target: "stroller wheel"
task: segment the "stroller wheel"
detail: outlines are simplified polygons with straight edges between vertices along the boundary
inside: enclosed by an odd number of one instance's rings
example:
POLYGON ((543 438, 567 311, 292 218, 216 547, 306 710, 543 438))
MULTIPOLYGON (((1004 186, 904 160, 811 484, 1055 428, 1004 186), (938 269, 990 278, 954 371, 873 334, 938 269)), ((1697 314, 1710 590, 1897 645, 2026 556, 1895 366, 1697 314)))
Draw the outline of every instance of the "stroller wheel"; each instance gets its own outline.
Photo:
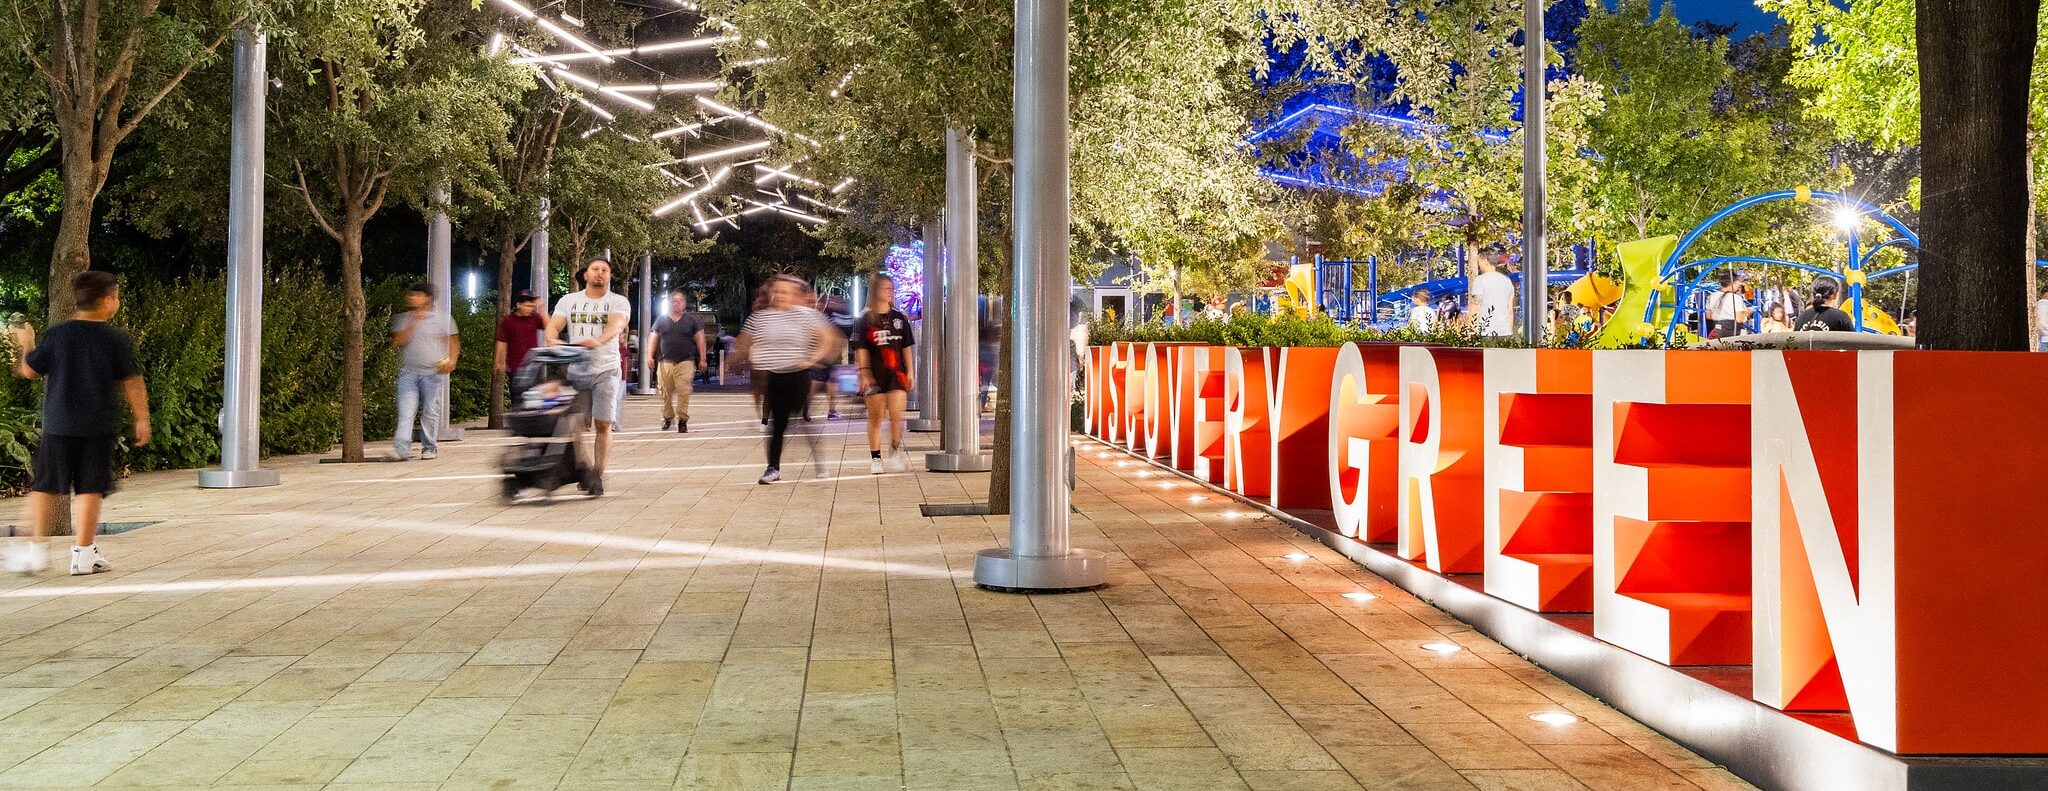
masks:
POLYGON ((502 480, 501 495, 504 500, 508 502, 514 501, 521 487, 516 476, 510 475, 505 475, 502 480))

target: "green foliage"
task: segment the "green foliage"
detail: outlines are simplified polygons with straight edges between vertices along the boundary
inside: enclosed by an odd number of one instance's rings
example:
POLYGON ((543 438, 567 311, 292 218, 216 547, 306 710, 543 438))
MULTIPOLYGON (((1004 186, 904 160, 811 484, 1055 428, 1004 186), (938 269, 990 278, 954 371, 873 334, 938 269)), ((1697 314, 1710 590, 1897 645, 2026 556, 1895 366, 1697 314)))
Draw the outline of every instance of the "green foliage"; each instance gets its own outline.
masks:
POLYGON ((34 409, 10 403, 0 406, 0 496, 13 496, 25 490, 31 476, 32 449, 40 436, 39 417, 34 409))
POLYGON ((1156 321, 1127 326, 1108 314, 1090 323, 1088 342, 1093 345, 1124 341, 1143 343, 1177 342, 1240 347, 1333 347, 1353 342, 1370 343, 1416 343, 1462 347, 1518 348, 1528 346, 1518 338, 1482 337, 1466 325, 1445 325, 1425 334, 1404 328, 1387 331, 1343 325, 1320 313, 1306 318, 1288 314, 1273 316, 1251 312, 1241 312, 1224 319, 1198 318, 1180 326, 1156 321))

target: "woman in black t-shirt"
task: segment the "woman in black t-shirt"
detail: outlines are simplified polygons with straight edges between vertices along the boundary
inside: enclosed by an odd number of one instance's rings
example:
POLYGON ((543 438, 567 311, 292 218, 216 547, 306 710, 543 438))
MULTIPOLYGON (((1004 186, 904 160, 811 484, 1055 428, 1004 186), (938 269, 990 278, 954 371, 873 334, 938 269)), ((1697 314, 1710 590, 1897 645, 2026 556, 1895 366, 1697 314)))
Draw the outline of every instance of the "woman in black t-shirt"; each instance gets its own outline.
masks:
POLYGON ((871 280, 868 310, 853 328, 852 341, 861 389, 867 408, 867 431, 871 455, 870 472, 878 474, 885 470, 881 442, 882 425, 886 421, 889 428, 891 452, 887 464, 889 470, 901 472, 907 468, 902 449, 907 392, 916 386, 912 368, 914 339, 910 319, 894 308, 894 283, 888 276, 878 275, 871 280))
POLYGON ((1852 332, 1856 329, 1853 319, 1845 312, 1835 307, 1840 289, 1838 282, 1831 277, 1821 276, 1815 279, 1811 288, 1811 296, 1808 308, 1795 319, 1793 327, 1797 331, 1839 331, 1852 332))

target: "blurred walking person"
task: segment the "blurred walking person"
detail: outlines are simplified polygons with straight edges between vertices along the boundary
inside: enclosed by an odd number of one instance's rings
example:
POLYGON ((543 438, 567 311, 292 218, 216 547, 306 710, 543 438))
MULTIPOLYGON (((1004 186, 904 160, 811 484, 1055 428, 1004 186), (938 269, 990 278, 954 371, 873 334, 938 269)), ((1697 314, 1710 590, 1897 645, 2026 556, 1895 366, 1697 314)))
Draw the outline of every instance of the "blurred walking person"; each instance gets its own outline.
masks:
POLYGON ((697 317, 687 312, 686 297, 682 290, 670 293, 667 313, 657 319, 651 330, 646 355, 648 368, 658 371, 656 379, 662 407, 662 430, 667 431, 673 424, 679 433, 687 433, 690 399, 698 365, 706 358, 706 343, 704 330, 697 317))
POLYGON ((433 286, 423 281, 413 284, 407 295, 409 310, 393 319, 392 346, 401 351, 396 389, 397 425, 394 432, 392 462, 410 460, 415 419, 417 415, 422 460, 433 460, 437 455, 439 434, 444 424, 443 398, 460 351, 458 330, 451 317, 435 309, 433 286))
POLYGON ((510 379, 510 374, 522 364, 531 350, 540 345, 545 327, 545 319, 537 313, 538 297, 530 290, 519 290, 513 301, 513 312, 501 318, 495 333, 494 370, 510 379))
MULTIPOLYGON (((767 467, 758 482, 765 485, 781 481, 782 456, 790 421, 803 410, 808 401, 811 387, 810 369, 822 363, 833 347, 831 325, 815 310, 804 305, 803 284, 794 278, 780 275, 768 284, 768 306, 749 315, 738 339, 736 356, 752 368, 752 376, 765 383, 763 394, 771 431, 767 446, 767 467)), ((817 477, 826 477, 826 469, 818 454, 817 438, 806 432, 817 477)))
POLYGON ((881 443, 885 425, 889 438, 887 469, 900 473, 908 468, 902 450, 907 393, 916 387, 913 369, 915 339, 910 320, 894 307, 894 284, 892 278, 877 274, 870 283, 868 311, 853 326, 852 340, 861 393, 865 397, 871 474, 883 473, 885 465, 884 451, 881 443))
POLYGON ((602 495, 602 476, 607 464, 613 428, 619 416, 623 384, 621 341, 630 317, 631 304, 624 296, 610 292, 611 268, 607 260, 599 258, 589 261, 578 275, 585 288, 567 294, 559 300, 547 323, 547 341, 549 345, 568 343, 590 350, 586 379, 572 383, 590 394, 590 416, 594 430, 592 462, 596 472, 596 483, 588 490, 592 496, 602 495))
POLYGON ((33 328, 24 323, 8 328, 18 355, 13 369, 20 378, 46 380, 41 423, 42 436, 35 449, 34 473, 24 518, 34 533, 31 541, 9 544, 4 560, 8 571, 30 574, 47 569, 46 529, 58 496, 71 495, 75 538, 68 569, 73 576, 106 572, 112 568, 96 547, 95 538, 103 498, 114 491, 112 453, 120 430, 117 393, 128 402, 135 447, 149 444, 151 425, 145 385, 128 336, 108 323, 121 306, 116 278, 103 271, 81 272, 72 283, 77 308, 74 318, 51 327, 39 347, 33 328))

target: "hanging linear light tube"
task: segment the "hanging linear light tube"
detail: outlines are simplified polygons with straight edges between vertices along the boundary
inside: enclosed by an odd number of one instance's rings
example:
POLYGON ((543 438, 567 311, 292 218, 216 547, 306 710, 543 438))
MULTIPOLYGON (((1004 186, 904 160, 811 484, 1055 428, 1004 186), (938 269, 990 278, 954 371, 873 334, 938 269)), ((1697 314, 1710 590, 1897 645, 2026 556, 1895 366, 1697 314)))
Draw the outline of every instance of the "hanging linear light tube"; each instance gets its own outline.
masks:
POLYGON ((607 87, 595 80, 575 74, 563 68, 558 66, 550 68, 556 75, 566 80, 602 93, 630 105, 643 110, 654 110, 654 105, 637 97, 632 96, 607 87))
POLYGON ((531 20, 550 34, 608 63, 612 62, 612 58, 601 49, 544 18, 517 0, 497 0, 500 4, 510 9, 520 16, 531 20))
POLYGON ((650 136, 654 139, 659 140, 683 134, 694 134, 695 131, 702 128, 705 125, 701 123, 692 123, 656 132, 650 136))
POLYGON ((612 121, 616 120, 616 116, 584 98, 579 96, 575 99, 589 110, 608 121, 612 121))
POLYGON ((802 194, 798 194, 799 199, 830 211, 843 214, 848 210, 839 206, 830 205, 808 195, 802 194))
POLYGON ((780 57, 766 57, 743 61, 731 64, 731 68, 749 68, 779 62, 785 58, 780 57))
POLYGON ((715 91, 723 87, 725 83, 721 81, 700 81, 651 84, 630 84, 609 86, 612 90, 631 93, 657 93, 655 94, 682 92, 715 91))
POLYGON ((622 48, 595 50, 585 52, 550 55, 530 54, 514 59, 514 63, 553 63, 595 59, 603 58, 608 61, 614 56, 642 55, 715 46, 737 39, 730 36, 688 39, 622 48))
MULTIPOLYGON (((706 108, 731 118, 739 119, 764 130, 778 135, 785 134, 784 130, 753 115, 722 104, 706 97, 701 95, 694 97, 699 104, 706 108)), ((809 140, 801 135, 796 136, 809 142, 809 140)))
POLYGON ((851 178, 847 178, 829 190, 834 194, 839 194, 854 184, 855 180, 851 178))
POLYGON ((785 204, 769 204, 745 198, 741 199, 754 205, 751 209, 742 210, 741 214, 747 214, 762 210, 769 210, 802 220, 819 224, 829 224, 828 220, 789 207, 785 204))
POLYGON ((654 216, 662 216, 685 204, 692 204, 695 200, 720 184, 730 175, 733 168, 729 165, 722 168, 711 176, 704 185, 654 210, 654 216))
POLYGON ((684 157, 680 162, 687 163, 696 163, 736 156, 767 149, 771 146, 773 142, 763 140, 722 149, 718 149, 684 157))
POLYGON ((738 214, 731 214, 714 217, 706 221, 701 221, 694 224, 700 231, 708 229, 709 226, 714 225, 720 222, 727 222, 737 228, 737 223, 731 222, 742 215, 738 214))
POLYGON ((780 168, 764 163, 759 163, 755 165, 757 170, 765 171, 764 175, 755 178, 756 185, 764 185, 770 183, 779 177, 785 179, 820 187, 824 186, 821 182, 795 174, 791 170, 780 168))

